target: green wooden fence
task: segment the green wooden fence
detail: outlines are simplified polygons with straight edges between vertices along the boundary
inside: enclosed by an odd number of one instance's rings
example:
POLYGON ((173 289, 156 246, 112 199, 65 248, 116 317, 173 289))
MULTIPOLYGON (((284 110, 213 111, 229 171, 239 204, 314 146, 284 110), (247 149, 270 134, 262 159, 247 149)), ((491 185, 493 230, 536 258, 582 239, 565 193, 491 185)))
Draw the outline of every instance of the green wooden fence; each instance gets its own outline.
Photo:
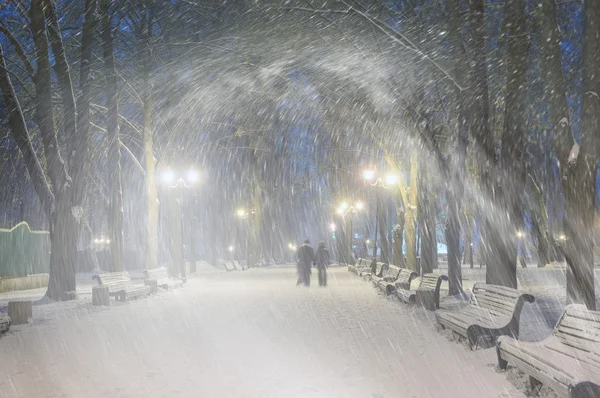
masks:
POLYGON ((51 249, 49 232, 45 231, 31 231, 27 222, 22 222, 11 229, 0 229, 0 277, 18 277, 49 272, 50 251, 51 249))

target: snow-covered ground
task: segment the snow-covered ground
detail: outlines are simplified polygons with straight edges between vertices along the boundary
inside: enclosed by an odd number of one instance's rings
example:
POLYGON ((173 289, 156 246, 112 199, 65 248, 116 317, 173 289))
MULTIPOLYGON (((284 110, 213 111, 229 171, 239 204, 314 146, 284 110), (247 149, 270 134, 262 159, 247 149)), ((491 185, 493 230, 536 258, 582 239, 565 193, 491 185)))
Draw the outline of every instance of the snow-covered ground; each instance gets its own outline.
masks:
MULTIPOLYGON (((74 302, 34 306, 34 319, 30 325, 14 326, 6 336, 0 338, 0 397, 135 397, 139 396, 258 397, 525 397, 524 378, 515 371, 498 372, 494 348, 472 352, 436 330, 434 314, 381 296, 369 284, 342 268, 331 269, 328 288, 296 288, 294 268, 278 267, 235 273, 204 274, 190 279, 182 289, 127 303, 115 303, 109 308, 92 307, 87 285, 81 285, 80 299, 74 302)), ((524 308, 522 338, 532 340, 549 333, 563 306, 564 294, 563 269, 519 269, 520 287, 535 292, 539 303, 524 308)), ((466 288, 484 276, 484 270, 464 269, 466 288)), ((42 291, 19 293, 28 298, 44 295, 42 291)), ((442 306, 457 305, 452 299, 444 298, 442 306)))

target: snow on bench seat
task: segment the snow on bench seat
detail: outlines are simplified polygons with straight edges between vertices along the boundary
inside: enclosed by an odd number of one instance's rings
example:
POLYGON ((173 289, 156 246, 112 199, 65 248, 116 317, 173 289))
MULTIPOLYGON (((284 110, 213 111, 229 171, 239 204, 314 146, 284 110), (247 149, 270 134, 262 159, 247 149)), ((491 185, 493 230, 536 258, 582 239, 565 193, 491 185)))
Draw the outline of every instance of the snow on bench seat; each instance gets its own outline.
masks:
POLYGON ((496 349, 498 356, 499 367, 504 370, 509 363, 529 375, 532 392, 537 393, 542 384, 546 384, 553 389, 563 395, 575 398, 585 398, 600 397, 600 311, 592 311, 581 305, 568 305, 550 337, 538 342, 522 342, 506 336, 498 337, 496 349))
POLYGON ((393 295, 397 289, 410 289, 411 281, 419 275, 416 272, 390 264, 385 276, 376 280, 376 286, 382 291, 388 295, 393 295))
POLYGON ((414 304, 418 295, 431 295, 435 309, 439 309, 440 293, 440 289, 442 281, 448 281, 448 277, 446 275, 429 273, 423 275, 418 288, 414 290, 410 290, 410 283, 399 283, 397 282, 395 291, 398 298, 405 303, 414 304))
POLYGON ((124 301, 127 299, 148 295, 150 292, 150 287, 145 285, 136 285, 132 284, 130 276, 128 272, 124 271, 122 272, 113 272, 94 275, 93 279, 97 280, 99 285, 107 287, 109 291, 109 296, 114 296, 117 300, 124 301))
POLYGON ((471 349, 475 349, 482 339, 491 340, 499 336, 508 335, 518 338, 519 334, 519 323, 521 310, 525 302, 533 303, 535 299, 532 295, 507 287, 478 283, 473 286, 473 295, 469 307, 462 311, 454 311, 440 310, 436 312, 436 319, 443 329, 448 328, 463 338, 467 338, 471 349))
POLYGON ((156 284, 156 286, 160 287, 167 290, 180 287, 186 282, 184 280, 180 279, 171 278, 168 274, 166 267, 160 267, 154 269, 144 270, 145 284, 149 285, 156 284))

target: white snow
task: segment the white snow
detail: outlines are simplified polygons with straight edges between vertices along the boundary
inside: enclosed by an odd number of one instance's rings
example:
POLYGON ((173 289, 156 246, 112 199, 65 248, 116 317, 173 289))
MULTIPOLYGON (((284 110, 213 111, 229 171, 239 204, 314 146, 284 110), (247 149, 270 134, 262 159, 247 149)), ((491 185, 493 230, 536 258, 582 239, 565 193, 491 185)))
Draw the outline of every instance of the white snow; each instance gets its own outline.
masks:
POLYGON ((576 143, 575 142, 570 152, 568 159, 568 163, 571 164, 575 163, 577 160, 579 153, 579 145, 576 143))
MULTIPOLYGON (((495 349, 485 349, 473 352, 436 331, 434 314, 381 296, 369 284, 342 268, 331 269, 328 288, 295 288, 295 269, 282 267, 235 273, 208 273, 192 278, 182 289, 127 303, 115 303, 109 308, 92 307, 87 284, 79 292, 80 301, 34 306, 34 321, 31 325, 14 326, 6 337, 0 338, 0 398, 51 396, 78 397, 192 396, 205 397, 524 397, 523 376, 513 369, 510 373, 497 371, 495 349)), ((521 333, 524 339, 533 339, 550 331, 560 312, 560 278, 564 276, 564 269, 520 270, 520 284, 525 283, 541 295, 537 305, 526 307, 523 314, 527 321, 521 333), (553 319, 541 315, 542 308, 553 319)), ((466 288, 481 278, 485 270, 464 269, 466 288)), ((455 301, 445 297, 441 306, 457 305, 455 301)))

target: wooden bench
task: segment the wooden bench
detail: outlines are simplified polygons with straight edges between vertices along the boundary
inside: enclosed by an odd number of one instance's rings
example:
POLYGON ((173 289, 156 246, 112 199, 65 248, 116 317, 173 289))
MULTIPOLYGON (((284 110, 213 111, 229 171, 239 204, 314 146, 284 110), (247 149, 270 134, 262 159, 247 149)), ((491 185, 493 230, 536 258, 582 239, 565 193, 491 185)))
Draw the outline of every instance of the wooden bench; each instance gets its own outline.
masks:
POLYGON ((170 278, 167 271, 166 267, 160 267, 158 268, 144 271, 144 276, 145 278, 144 283, 152 288, 154 286, 160 287, 167 290, 180 287, 185 283, 185 280, 181 279, 170 278))
POLYGON ((11 323, 11 318, 7 316, 1 315, 0 316, 0 334, 2 334, 8 331, 10 327, 11 323))
POLYGON ((503 335, 508 335, 518 339, 519 333, 519 323, 521 310, 525 302, 533 303, 535 299, 532 295, 507 287, 478 283, 473 286, 473 294, 469 306, 461 311, 450 311, 440 310, 436 312, 436 319, 442 328, 447 328, 451 330, 462 338, 467 338, 471 349, 475 349, 482 340, 487 340, 491 343, 496 338, 503 335))
POLYGON ((107 287, 110 296, 114 296, 117 300, 124 301, 127 299, 148 295, 150 291, 150 287, 145 285, 136 285, 132 284, 130 276, 128 272, 125 271, 121 272, 116 272, 94 275, 93 279, 97 280, 99 285, 107 287))
POLYGON ((240 271, 244 271, 246 269, 242 266, 241 266, 239 262, 237 261, 239 260, 235 260, 233 261, 233 265, 236 269, 236 270, 240 271))
POLYGON ((434 306, 424 305, 427 309, 434 310, 439 308, 440 294, 440 289, 442 281, 448 281, 447 275, 429 273, 422 276, 418 288, 414 290, 410 290, 410 283, 400 283, 395 286, 395 291, 398 298, 405 303, 413 304, 417 302, 417 296, 426 296, 421 301, 425 304, 425 302, 430 302, 434 304, 434 306))
POLYGON ((233 262, 223 262, 223 265, 224 269, 228 272, 237 271, 235 266, 233 262))
POLYGON ((356 264, 347 264, 347 267, 348 271, 352 272, 358 275, 365 269, 370 269, 370 264, 371 264, 370 260, 361 258, 357 259, 356 264))
POLYGON ((600 397, 600 311, 592 311, 581 305, 568 305, 550 337, 538 342, 522 342, 506 336, 499 337, 496 345, 499 367, 506 370, 508 362, 529 375, 532 393, 536 396, 542 384, 547 385, 562 395, 574 398, 585 398, 600 397))
POLYGON ((387 264, 382 262, 377 262, 373 261, 371 265, 371 269, 365 269, 360 275, 363 279, 368 281, 373 279, 373 277, 382 277, 384 272, 387 268, 387 264))
POLYGON ((413 279, 419 275, 416 272, 390 264, 387 269, 385 277, 381 278, 378 278, 376 286, 387 295, 393 295, 396 289, 409 289, 413 279))

